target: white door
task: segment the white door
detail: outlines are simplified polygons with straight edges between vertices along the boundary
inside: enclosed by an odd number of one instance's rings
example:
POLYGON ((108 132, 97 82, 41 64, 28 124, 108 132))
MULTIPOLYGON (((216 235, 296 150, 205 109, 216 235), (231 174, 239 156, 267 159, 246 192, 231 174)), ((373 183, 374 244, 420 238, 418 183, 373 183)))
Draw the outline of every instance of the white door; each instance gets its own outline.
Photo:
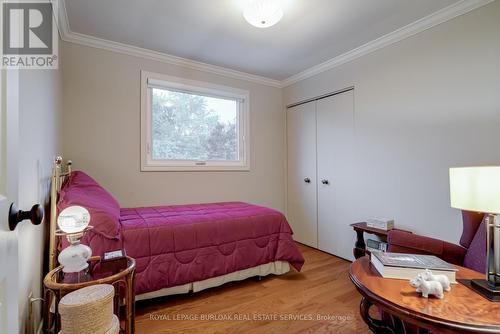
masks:
POLYGON ((318 180, 318 233, 319 237, 318 244, 319 249, 346 259, 353 259, 352 250, 354 243, 354 233, 349 225, 354 221, 352 216, 354 212, 353 201, 348 194, 352 193, 352 188, 355 182, 356 172, 352 169, 355 164, 353 163, 355 146, 354 139, 354 95, 353 90, 322 99, 317 101, 317 148, 318 180))
POLYGON ((18 248, 17 231, 10 231, 8 227, 8 215, 10 204, 17 201, 18 184, 17 167, 18 117, 18 71, 10 70, 0 70, 0 107, 1 111, 0 124, 0 334, 19 333, 18 285, 18 248))
POLYGON ((287 109, 287 168, 287 217, 290 223, 294 233, 294 240, 307 245, 317 248, 318 244, 317 239, 317 209, 316 186, 317 182, 316 173, 316 111, 315 102, 311 102, 287 109))

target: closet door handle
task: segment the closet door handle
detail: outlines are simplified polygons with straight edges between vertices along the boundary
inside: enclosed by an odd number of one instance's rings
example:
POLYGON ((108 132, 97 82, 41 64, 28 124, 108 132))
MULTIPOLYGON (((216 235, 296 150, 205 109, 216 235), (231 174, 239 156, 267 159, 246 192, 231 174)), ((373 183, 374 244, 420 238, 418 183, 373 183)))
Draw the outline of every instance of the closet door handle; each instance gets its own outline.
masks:
POLYGON ((304 177, 304 182, 307 183, 311 183, 311 182, 310 178, 306 177, 305 179, 304 177))
POLYGON ((322 178, 321 183, 325 185, 329 185, 329 181, 327 179, 323 179, 322 178))

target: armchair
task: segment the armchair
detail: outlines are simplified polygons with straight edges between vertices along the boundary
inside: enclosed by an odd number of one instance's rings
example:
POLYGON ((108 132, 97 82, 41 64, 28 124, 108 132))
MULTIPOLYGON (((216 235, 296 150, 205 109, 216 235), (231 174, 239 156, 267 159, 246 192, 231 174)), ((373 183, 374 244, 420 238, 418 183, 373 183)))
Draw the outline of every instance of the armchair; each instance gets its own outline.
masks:
POLYGON ((434 255, 448 262, 469 268, 476 271, 484 273, 486 269, 486 231, 484 219, 484 214, 475 213, 475 212, 462 211, 463 230, 459 245, 454 244, 441 240, 409 233, 399 230, 393 230, 388 233, 388 252, 434 255))

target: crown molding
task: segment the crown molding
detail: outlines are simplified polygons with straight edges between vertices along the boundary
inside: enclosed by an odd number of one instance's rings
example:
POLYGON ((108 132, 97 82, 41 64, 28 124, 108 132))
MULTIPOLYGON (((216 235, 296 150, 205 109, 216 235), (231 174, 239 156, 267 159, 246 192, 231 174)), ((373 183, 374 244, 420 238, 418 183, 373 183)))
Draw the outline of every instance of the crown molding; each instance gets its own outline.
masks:
POLYGON ((223 67, 209 64, 160 52, 95 37, 74 32, 70 28, 65 4, 65 0, 52 0, 59 2, 57 19, 61 38, 64 41, 123 54, 152 60, 183 67, 215 74, 227 77, 251 82, 279 88, 282 88, 281 81, 265 77, 223 67))
POLYGON ((56 19, 62 41, 68 42, 119 53, 142 58, 215 74, 227 77, 279 88, 284 88, 300 81, 337 67, 380 49, 405 39, 478 8, 495 1, 496 0, 462 0, 394 31, 347 52, 291 76, 281 81, 269 78, 197 61, 147 49, 103 39, 71 31, 66 11, 65 0, 50 0, 58 6, 56 19))
POLYGON ((488 4, 496 0, 462 0, 458 2, 433 13, 425 17, 363 45, 345 53, 293 75, 288 78, 281 81, 282 87, 286 87, 298 82, 334 68, 390 45, 412 36, 478 8, 488 4))

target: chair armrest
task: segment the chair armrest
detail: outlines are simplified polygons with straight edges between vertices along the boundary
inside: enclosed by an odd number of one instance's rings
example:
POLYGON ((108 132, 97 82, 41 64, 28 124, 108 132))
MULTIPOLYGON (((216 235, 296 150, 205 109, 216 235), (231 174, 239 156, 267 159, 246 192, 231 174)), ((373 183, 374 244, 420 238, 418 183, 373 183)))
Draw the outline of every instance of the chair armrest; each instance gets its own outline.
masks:
POLYGON ((389 231, 387 240, 388 244, 388 252, 434 255, 450 263, 458 265, 462 265, 464 257, 467 251, 467 249, 461 246, 450 243, 437 239, 432 238, 409 233, 404 231, 396 230, 389 231))

